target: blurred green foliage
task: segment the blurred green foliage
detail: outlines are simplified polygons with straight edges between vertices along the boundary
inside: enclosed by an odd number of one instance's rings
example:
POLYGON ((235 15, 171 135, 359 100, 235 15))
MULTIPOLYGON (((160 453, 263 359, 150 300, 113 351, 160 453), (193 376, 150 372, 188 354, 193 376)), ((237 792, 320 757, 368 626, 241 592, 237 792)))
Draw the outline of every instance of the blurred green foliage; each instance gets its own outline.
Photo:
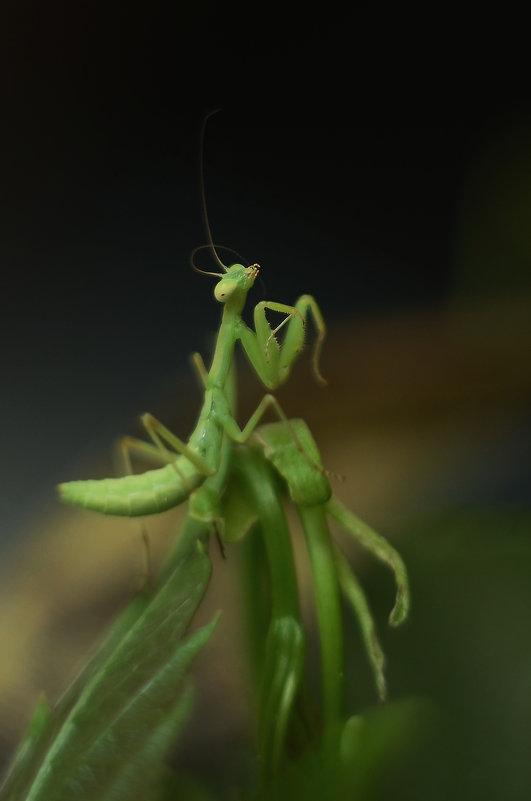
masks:
MULTIPOLYGON (((531 514, 526 510, 503 508, 465 508, 409 526, 401 548, 409 568, 414 602, 410 619, 399 636, 382 629, 382 639, 390 665, 389 680, 391 698, 421 697, 435 713, 438 729, 430 747, 428 727, 418 755, 377 779, 374 791, 362 798, 379 799, 468 799, 525 801, 531 794, 531 761, 528 754, 531 740, 531 514)), ((371 568, 366 577, 372 597, 386 598, 379 574, 371 568)), ((369 697, 366 687, 357 689, 360 703, 369 697)))

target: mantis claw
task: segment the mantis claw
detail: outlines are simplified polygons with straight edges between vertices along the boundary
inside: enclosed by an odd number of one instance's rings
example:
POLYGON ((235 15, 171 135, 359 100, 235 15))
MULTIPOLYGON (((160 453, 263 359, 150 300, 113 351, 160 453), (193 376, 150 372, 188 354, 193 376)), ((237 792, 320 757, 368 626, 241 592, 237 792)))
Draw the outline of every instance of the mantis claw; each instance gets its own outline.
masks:
POLYGON ((277 329, 275 329, 268 338, 265 345, 265 358, 267 363, 271 362, 270 361, 270 345, 271 341, 275 338, 274 334, 277 329))

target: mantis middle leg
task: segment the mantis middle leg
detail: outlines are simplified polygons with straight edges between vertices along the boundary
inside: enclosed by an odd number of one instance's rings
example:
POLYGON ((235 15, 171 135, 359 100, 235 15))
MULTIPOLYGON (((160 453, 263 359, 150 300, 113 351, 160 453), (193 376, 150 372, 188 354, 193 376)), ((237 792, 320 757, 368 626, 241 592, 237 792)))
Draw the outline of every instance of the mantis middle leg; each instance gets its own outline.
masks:
POLYGON ((271 407, 285 427, 293 443, 299 452, 313 469, 324 473, 322 466, 304 446, 300 440, 291 422, 283 410, 277 399, 273 395, 268 393, 263 397, 258 406, 245 425, 243 429, 241 429, 235 419, 229 414, 220 415, 220 422, 229 438, 238 443, 245 443, 256 429, 266 411, 271 407))

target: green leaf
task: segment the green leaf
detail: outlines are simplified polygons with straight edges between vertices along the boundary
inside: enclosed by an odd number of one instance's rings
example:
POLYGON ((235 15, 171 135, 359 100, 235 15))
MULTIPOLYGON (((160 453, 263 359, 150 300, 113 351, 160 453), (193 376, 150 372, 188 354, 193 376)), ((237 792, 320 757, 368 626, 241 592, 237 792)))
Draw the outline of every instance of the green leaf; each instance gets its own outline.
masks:
POLYGON ((38 758, 48 742, 53 721, 53 712, 43 694, 39 699, 27 728, 13 758, 9 772, 2 787, 2 798, 11 799, 22 797, 21 792, 27 784, 29 777, 33 775, 38 758))
POLYGON ((132 626, 127 630, 118 625, 118 633, 104 644, 105 661, 95 660, 98 669, 88 669, 86 682, 72 708, 58 706, 64 717, 53 728, 57 733, 25 787, 17 786, 16 792, 6 787, 0 798, 11 801, 111 801, 143 797, 142 792, 154 782, 163 767, 162 761, 169 744, 183 725, 189 704, 189 694, 181 689, 182 680, 192 660, 205 644, 212 633, 216 620, 183 641, 183 635, 205 591, 211 572, 210 562, 203 548, 194 543, 178 561, 170 575, 138 617, 132 614, 132 626))
POLYGON ((300 683, 305 655, 305 637, 301 626, 292 616, 273 619, 268 633, 260 709, 258 740, 263 775, 266 780, 277 774, 282 762, 288 723, 300 683))
POLYGON ((257 520, 257 510, 249 498, 242 481, 242 477, 234 469, 229 477, 226 489, 222 497, 221 510, 222 517, 224 521, 223 538, 225 542, 235 542, 240 540, 248 534, 257 520))
POLYGON ((276 469, 287 483, 291 497, 295 504, 302 506, 312 506, 326 503, 331 496, 331 488, 323 470, 319 451, 307 424, 301 419, 289 420, 289 426, 285 423, 273 423, 260 426, 256 433, 258 440, 262 442, 266 458, 271 461, 276 469))
POLYGON ((175 740, 176 734, 182 729, 190 714, 194 698, 192 686, 188 686, 178 695, 173 707, 164 711, 164 715, 160 723, 151 730, 146 726, 148 734, 134 758, 130 758, 121 770, 117 772, 115 780, 102 797, 102 801, 120 801, 124 799, 131 801, 158 798, 160 789, 166 777, 162 768, 160 756, 166 754, 175 740))
POLYGON ((350 604, 358 620, 367 655, 373 674, 375 683, 380 701, 386 700, 387 691, 385 675, 385 657, 376 632, 375 623, 362 587, 353 573, 348 562, 338 548, 335 548, 335 558, 338 577, 341 588, 347 600, 350 604))
POLYGON ((406 567, 401 557, 391 544, 383 537, 376 532, 346 507, 335 497, 335 496, 330 499, 327 505, 327 511, 333 517, 365 548, 381 561, 388 565, 394 574, 397 589, 395 604, 390 614, 389 621, 390 625, 398 627, 407 617, 410 605, 409 582, 406 567))

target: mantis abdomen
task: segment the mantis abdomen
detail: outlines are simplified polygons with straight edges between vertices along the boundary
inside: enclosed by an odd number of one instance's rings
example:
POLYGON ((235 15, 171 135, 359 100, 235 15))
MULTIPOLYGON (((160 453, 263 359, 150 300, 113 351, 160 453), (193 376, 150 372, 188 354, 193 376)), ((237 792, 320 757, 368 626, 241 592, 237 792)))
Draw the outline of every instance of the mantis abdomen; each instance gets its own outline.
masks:
POLYGON ((186 500, 192 492, 204 482, 205 476, 185 458, 179 456, 174 463, 158 469, 151 470, 142 474, 97 480, 72 481, 58 485, 60 496, 65 502, 108 515, 129 516, 138 516, 159 513, 175 506, 186 500))

